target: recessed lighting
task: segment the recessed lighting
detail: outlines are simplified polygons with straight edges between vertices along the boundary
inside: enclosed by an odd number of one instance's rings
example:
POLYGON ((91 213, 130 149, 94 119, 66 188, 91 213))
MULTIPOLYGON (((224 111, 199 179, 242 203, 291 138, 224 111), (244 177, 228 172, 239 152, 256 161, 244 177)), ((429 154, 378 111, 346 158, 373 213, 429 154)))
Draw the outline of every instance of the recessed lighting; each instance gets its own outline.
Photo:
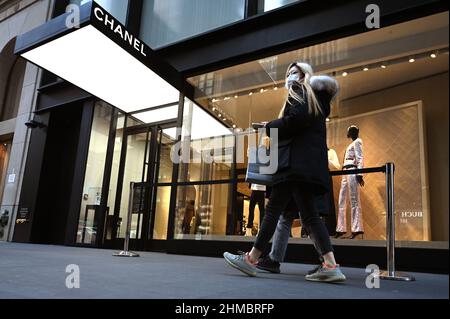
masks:
POLYGON ((253 92, 251 92, 250 91, 249 96, 252 96, 253 94, 253 92))
POLYGON ((383 65, 382 63, 381 68, 386 69, 387 67, 384 63, 383 65))
POLYGON ((415 62, 415 60, 416 59, 412 58, 410 59, 409 60, 410 64, 411 63, 415 62))
POLYGON ((231 127, 236 128, 237 126, 235 124, 231 127))
POLYGON ((327 117, 326 122, 330 122, 330 119, 328 118, 327 117))
POLYGON ((275 88, 273 90, 277 91, 278 89, 278 87, 274 87, 275 88))
POLYGON ((349 74, 347 72, 343 72, 342 75, 344 77, 345 77, 349 74))
POLYGON ((225 97, 224 99, 225 101, 230 99, 230 97, 225 97))
POLYGON ((220 114, 218 114, 219 119, 221 117, 223 116, 220 114))
POLYGON ((237 95, 235 95, 234 98, 236 99, 240 96, 237 95))
POLYGON ((364 70, 362 71, 368 71, 370 69, 366 67, 362 69, 364 70))
POLYGON ((223 121, 226 121, 228 119, 224 118, 223 117, 223 121))
POLYGON ((429 56, 434 59, 435 58, 438 56, 434 53, 433 53, 429 56))
POLYGON ((214 99, 216 98, 212 99, 213 104, 214 103, 218 101, 218 99, 214 99))
POLYGON ((216 111, 216 108, 214 107, 213 106, 212 111, 216 111))

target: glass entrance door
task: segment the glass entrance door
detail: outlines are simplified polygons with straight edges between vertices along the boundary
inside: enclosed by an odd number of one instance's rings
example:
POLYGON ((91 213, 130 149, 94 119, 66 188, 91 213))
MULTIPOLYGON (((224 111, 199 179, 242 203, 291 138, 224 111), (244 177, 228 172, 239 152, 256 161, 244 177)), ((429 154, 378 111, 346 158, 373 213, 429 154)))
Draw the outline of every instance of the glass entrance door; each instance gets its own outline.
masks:
POLYGON ((144 250, 149 240, 156 239, 167 240, 167 227, 169 212, 172 176, 173 166, 170 156, 171 147, 176 140, 176 129, 171 125, 153 126, 134 128, 126 130, 124 139, 117 191, 117 196, 120 200, 120 204, 116 206, 114 213, 117 227, 114 236, 118 249, 126 235, 127 218, 129 210, 130 184, 134 183, 134 196, 132 200, 132 213, 130 235, 130 249, 139 250, 144 250))

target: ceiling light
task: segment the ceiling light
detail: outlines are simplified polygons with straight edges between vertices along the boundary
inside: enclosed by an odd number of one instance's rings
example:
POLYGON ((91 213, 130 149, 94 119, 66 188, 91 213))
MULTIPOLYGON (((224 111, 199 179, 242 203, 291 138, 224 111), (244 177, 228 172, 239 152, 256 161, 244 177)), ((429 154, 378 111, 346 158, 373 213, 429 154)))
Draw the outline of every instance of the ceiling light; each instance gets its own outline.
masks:
POLYGON ((364 70, 362 71, 368 71, 370 69, 366 67, 362 69, 364 70))
POLYGON ((343 72, 342 75, 344 77, 345 77, 349 74, 347 72, 343 72))
POLYGON ((216 111, 216 108, 214 107, 213 106, 212 111, 216 111))
POLYGON ((126 28, 93 1, 82 6, 80 14, 82 23, 80 29, 69 29, 65 22, 68 14, 59 17, 17 38, 15 52, 27 60, 69 82, 104 101, 128 113, 178 101, 179 97, 179 92, 190 87, 174 68, 162 60, 142 41, 126 30, 126 28), (159 70, 164 70, 162 75, 159 70))
POLYGON ((416 59, 412 58, 410 59, 409 60, 410 64, 411 63, 415 62, 415 60, 416 59))
POLYGON ((234 98, 236 99, 240 96, 237 95, 235 95, 234 98))
POLYGON ((435 58, 437 57, 437 54, 433 53, 429 56, 434 59, 435 58))
POLYGON ((278 89, 278 87, 274 87, 275 88, 273 90, 277 91, 278 89))
POLYGON ((381 68, 386 69, 387 67, 384 63, 383 65, 382 63, 381 68))
POLYGON ((252 96, 253 94, 253 92, 251 92, 250 91, 249 96, 252 96))
POLYGON ((220 114, 218 114, 219 119, 221 117, 223 116, 220 114))
POLYGON ((326 122, 330 122, 330 119, 328 118, 327 117, 326 122))

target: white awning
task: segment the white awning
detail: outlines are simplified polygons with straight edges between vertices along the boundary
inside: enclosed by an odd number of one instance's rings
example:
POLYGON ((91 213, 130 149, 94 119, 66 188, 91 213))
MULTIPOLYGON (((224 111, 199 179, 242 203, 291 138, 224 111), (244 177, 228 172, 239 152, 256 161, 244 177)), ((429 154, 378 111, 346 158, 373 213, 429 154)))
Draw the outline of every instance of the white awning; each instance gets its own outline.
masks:
POLYGON ((74 29, 67 28, 66 24, 67 14, 57 18, 30 32, 19 37, 16 44, 16 53, 29 61, 86 91, 91 94, 128 113, 178 101, 180 91, 190 90, 189 86, 177 71, 156 55, 153 51, 115 19, 104 9, 94 2, 81 6, 82 22, 80 28, 74 29))

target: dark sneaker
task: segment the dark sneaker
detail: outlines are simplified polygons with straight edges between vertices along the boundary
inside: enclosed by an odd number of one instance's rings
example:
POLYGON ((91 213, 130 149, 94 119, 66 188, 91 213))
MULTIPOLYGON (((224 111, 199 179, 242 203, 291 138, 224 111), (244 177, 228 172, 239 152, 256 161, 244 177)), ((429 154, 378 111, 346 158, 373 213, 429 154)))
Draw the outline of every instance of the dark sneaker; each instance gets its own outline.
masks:
POLYGON ((256 268, 273 273, 280 273, 280 263, 272 260, 269 256, 270 255, 266 255, 264 258, 260 258, 257 264, 256 263, 256 268))
POLYGON ((225 252, 223 255, 225 259, 229 265, 252 277, 256 276, 257 272, 256 268, 254 265, 250 264, 248 260, 247 261, 247 256, 248 255, 244 254, 235 255, 228 252, 225 252))
POLYGON ((345 275, 342 273, 338 265, 334 268, 330 268, 326 267, 322 264, 316 271, 312 273, 305 276, 305 279, 309 281, 326 282, 344 282, 346 279, 345 275))

